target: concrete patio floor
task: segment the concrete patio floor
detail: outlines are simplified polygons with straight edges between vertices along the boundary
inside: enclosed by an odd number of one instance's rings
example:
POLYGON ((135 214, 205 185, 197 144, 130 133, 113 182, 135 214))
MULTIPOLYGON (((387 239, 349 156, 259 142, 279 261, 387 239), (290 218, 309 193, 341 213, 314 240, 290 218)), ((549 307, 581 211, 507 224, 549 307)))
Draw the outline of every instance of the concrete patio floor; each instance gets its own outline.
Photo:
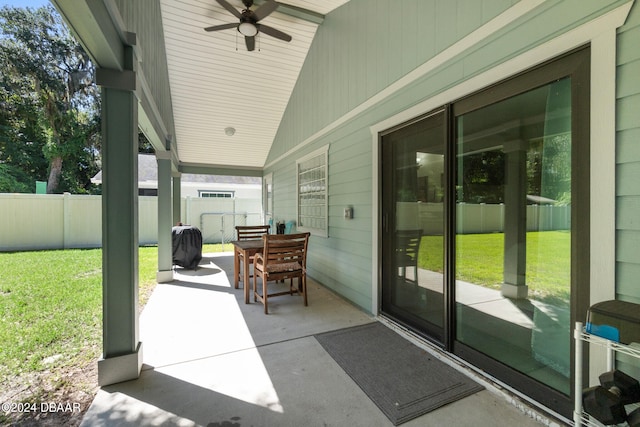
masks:
MULTIPOLYGON (((82 426, 206 426, 210 427, 269 426, 391 426, 390 421, 325 351, 312 335, 318 333, 378 321, 312 280, 308 281, 309 307, 304 307, 300 296, 284 296, 269 300, 270 314, 264 315, 261 303, 243 304, 243 290, 232 287, 233 255, 225 254, 206 254, 197 271, 176 269, 174 282, 157 286, 139 318, 144 364, 140 379, 101 388, 82 421, 82 426)), ((403 426, 522 426, 557 425, 516 401, 481 379, 485 390, 407 422, 403 426)))

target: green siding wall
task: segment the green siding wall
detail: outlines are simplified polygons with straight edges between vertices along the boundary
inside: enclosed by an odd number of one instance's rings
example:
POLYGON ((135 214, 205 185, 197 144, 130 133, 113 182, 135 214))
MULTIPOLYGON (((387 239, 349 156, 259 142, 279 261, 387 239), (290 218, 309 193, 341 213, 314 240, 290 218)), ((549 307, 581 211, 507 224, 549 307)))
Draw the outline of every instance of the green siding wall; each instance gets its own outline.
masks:
POLYGON ((617 59, 617 86, 616 90, 617 106, 616 132, 617 137, 616 206, 616 284, 617 298, 633 302, 640 303, 640 237, 640 4, 635 3, 625 24, 618 32, 617 59))
MULTIPOLYGON (((265 173, 274 172, 274 213, 277 220, 292 220, 296 216, 295 159, 329 143, 329 238, 312 237, 310 246, 309 275, 366 309, 372 309, 372 250, 374 229, 372 189, 377 176, 372 176, 372 138, 370 127, 476 75, 510 59, 620 5, 626 1, 578 0, 548 1, 461 54, 450 59, 408 85, 392 93, 365 109, 362 104, 455 43, 514 5, 518 1, 467 0, 405 0, 401 2, 390 0, 353 0, 328 15, 319 28, 286 110, 267 162, 265 173), (359 112, 346 122, 324 129, 357 108, 359 112), (349 205, 354 206, 354 220, 344 220, 342 210, 349 205)), ((619 117, 630 116, 623 121, 637 124, 637 120, 625 109, 633 107, 634 101, 621 100, 625 105, 619 117)), ((636 163, 637 171, 640 176, 640 163, 636 163)))
POLYGON ((400 2, 388 0, 353 0, 328 15, 318 30, 285 113, 277 138, 277 142, 270 153, 267 163, 281 155, 307 137, 377 93, 511 6, 517 0, 404 0, 400 2))

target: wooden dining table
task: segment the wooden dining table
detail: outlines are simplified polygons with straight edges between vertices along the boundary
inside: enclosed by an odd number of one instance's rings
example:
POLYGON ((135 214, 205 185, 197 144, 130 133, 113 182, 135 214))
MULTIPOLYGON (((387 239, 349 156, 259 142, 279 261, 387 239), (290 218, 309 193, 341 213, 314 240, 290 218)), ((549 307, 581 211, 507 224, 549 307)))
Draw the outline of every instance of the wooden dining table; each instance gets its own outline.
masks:
POLYGON ((242 256, 244 260, 243 267, 243 282, 245 302, 247 305, 250 301, 250 295, 249 264, 251 264, 247 261, 257 253, 261 253, 263 249, 263 243, 262 239, 253 239, 249 240, 232 241, 234 248, 234 288, 239 289, 240 263, 240 256, 242 256))

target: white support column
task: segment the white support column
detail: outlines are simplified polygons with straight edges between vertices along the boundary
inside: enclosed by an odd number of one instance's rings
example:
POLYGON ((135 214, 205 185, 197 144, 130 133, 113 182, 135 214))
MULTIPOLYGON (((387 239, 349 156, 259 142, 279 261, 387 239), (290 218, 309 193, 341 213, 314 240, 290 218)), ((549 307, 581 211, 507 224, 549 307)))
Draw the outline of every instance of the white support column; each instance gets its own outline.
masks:
POLYGON ((181 207, 181 173, 176 173, 173 177, 173 218, 174 224, 178 222, 182 222, 181 207))
POLYGON ((526 174, 522 171, 526 170, 526 164, 527 142, 522 140, 515 140, 504 143, 504 151, 506 155, 506 172, 505 200, 504 207, 505 211, 504 220, 504 281, 501 287, 501 294, 507 298, 518 299, 526 299, 528 295, 528 288, 525 275, 526 269, 526 174))
POLYGON ((158 202, 157 206, 158 214, 158 264, 157 279, 158 283, 165 283, 173 280, 172 259, 172 239, 171 230, 173 225, 171 167, 170 151, 156 153, 158 168, 158 202))
POLYGON ((98 383, 102 386, 138 378, 142 364, 142 345, 139 340, 138 277, 138 167, 137 159, 138 143, 138 100, 135 93, 135 80, 136 60, 133 47, 125 47, 125 67, 124 71, 99 69, 96 74, 97 83, 102 87, 102 130, 103 140, 102 157, 103 177, 102 200, 103 289, 103 357, 98 363, 98 383))

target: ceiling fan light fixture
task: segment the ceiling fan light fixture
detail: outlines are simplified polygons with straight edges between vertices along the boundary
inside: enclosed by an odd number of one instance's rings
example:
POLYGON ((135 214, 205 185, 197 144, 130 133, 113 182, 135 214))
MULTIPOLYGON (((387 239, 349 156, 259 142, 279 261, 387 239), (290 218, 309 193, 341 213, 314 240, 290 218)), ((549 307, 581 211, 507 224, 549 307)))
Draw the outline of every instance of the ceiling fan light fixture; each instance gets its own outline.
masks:
MULTIPOLYGON (((241 11, 239 11, 226 0, 217 0, 217 3, 239 20, 238 24, 232 23, 228 23, 220 25, 215 25, 203 28, 206 32, 212 32, 236 28, 239 33, 244 36, 247 51, 251 51, 255 50, 256 36, 259 34, 265 34, 276 39, 288 42, 292 40, 291 36, 277 29, 261 23, 261 20, 267 17, 278 8, 279 4, 276 0, 262 0, 260 5, 255 11, 251 9, 255 0, 241 0, 246 8, 241 11)), ((236 38, 236 51, 237 49, 237 36, 236 38)))
POLYGON ((256 35, 258 31, 257 27, 253 23, 245 21, 246 22, 241 22, 238 26, 238 31, 243 35, 248 37, 252 37, 256 35))

